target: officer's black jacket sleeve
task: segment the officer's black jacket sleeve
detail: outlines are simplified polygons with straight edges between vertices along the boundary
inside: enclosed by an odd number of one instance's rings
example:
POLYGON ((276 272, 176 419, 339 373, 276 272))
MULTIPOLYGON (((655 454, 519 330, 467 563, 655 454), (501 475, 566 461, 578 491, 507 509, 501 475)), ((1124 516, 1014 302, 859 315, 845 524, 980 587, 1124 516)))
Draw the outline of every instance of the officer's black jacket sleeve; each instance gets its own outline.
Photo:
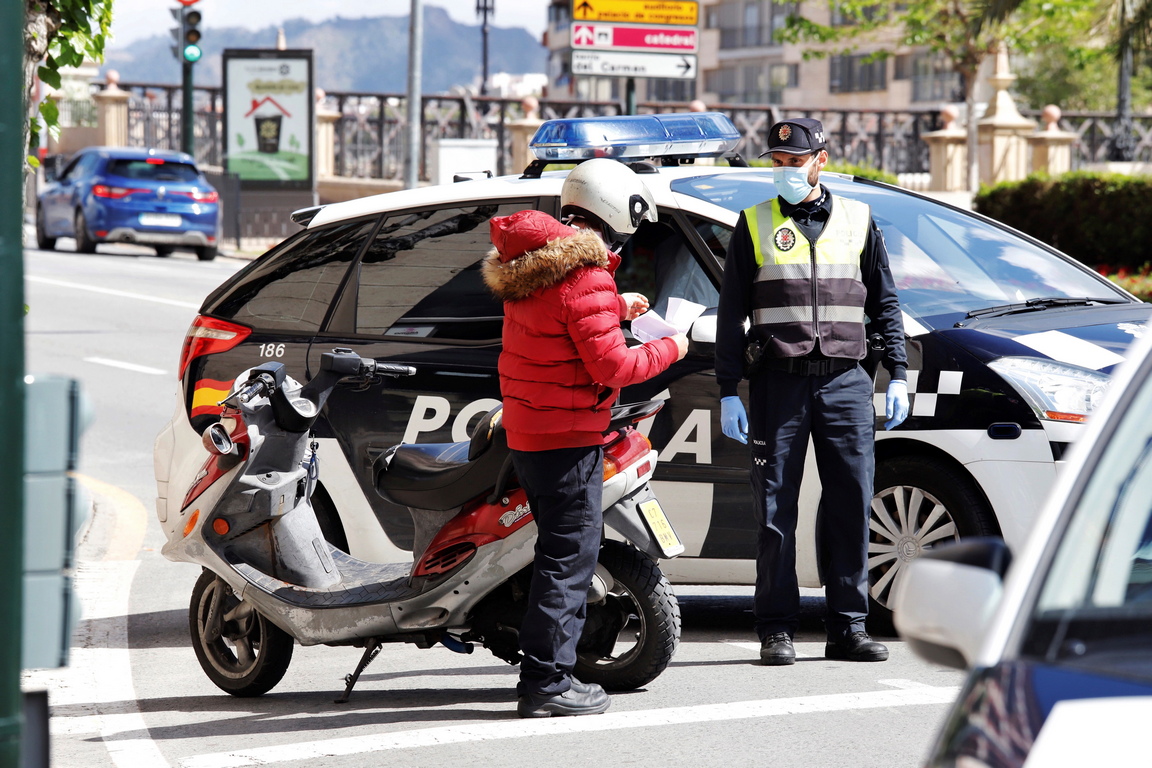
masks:
POLYGON ((907 360, 904 342, 902 315, 883 237, 874 220, 870 222, 869 234, 861 259, 862 276, 867 292, 865 311, 872 323, 872 332, 881 334, 884 340, 885 352, 882 362, 893 379, 906 379, 907 360))
POLYGON ((743 377, 743 354, 745 343, 745 321, 749 318, 752 296, 752 287, 755 274, 755 253, 743 211, 730 240, 726 257, 717 313, 717 328, 715 362, 715 369, 721 397, 736 395, 738 385, 743 377))

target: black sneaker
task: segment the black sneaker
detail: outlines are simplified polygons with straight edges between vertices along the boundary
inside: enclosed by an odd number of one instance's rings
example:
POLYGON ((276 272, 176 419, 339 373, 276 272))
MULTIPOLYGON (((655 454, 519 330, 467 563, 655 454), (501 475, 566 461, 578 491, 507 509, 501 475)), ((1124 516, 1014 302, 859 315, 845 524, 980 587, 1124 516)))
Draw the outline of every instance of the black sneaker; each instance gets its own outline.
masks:
POLYGON ((832 660, 843 660, 859 662, 878 662, 888 660, 889 652, 886 646, 871 639, 865 631, 857 631, 838 639, 828 639, 825 650, 825 658, 832 660))
POLYGON ((518 698, 517 714, 523 718, 533 718, 557 716, 568 716, 598 714, 605 712, 610 707, 610 698, 599 684, 584 684, 573 679, 573 686, 567 691, 557 694, 542 696, 527 694, 518 698))
POLYGON ((760 653, 761 663, 768 666, 790 665, 795 663, 796 655, 791 636, 783 632, 770 634, 762 642, 760 653))

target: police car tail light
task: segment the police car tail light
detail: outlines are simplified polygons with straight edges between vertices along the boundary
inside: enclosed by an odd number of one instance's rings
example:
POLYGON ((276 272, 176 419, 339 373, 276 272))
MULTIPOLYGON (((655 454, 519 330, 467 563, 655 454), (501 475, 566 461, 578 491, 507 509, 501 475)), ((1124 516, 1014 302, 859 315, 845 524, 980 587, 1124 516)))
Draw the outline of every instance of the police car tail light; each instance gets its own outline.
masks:
POLYGON ((1045 359, 1026 357, 1003 357, 989 363, 989 367, 1005 378, 1035 411, 1041 419, 1066 422, 1083 422, 1101 402, 1111 379, 1109 375, 1093 370, 1045 359))
POLYGON ((625 470, 634 463, 646 456, 651 450, 651 444, 645 436, 634 430, 629 430, 623 437, 605 448, 604 463, 604 477, 605 481, 625 470))
POLYGON ((540 126, 530 143, 530 150, 539 161, 568 162, 603 157, 618 159, 639 159, 664 156, 687 157, 714 157, 733 151, 742 137, 727 116, 721 113, 676 113, 630 116, 556 119, 547 121, 540 126))
POLYGON ((180 359, 178 378, 182 379, 190 362, 197 357, 226 351, 235 347, 251 334, 251 329, 244 326, 213 318, 202 316, 197 316, 186 333, 180 359))

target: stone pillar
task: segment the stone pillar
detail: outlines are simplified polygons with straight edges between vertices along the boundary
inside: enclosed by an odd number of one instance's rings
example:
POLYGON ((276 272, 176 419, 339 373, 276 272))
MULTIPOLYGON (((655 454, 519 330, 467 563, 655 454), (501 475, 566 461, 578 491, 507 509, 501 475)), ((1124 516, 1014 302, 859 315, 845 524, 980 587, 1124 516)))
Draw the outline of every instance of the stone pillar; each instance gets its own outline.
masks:
POLYGON ((1042 120, 1046 127, 1027 137, 1031 150, 1031 172, 1057 175, 1071 171, 1072 145, 1078 140, 1078 135, 1073 132, 1062 131, 1058 125, 1062 112, 1057 105, 1047 105, 1042 112, 1042 120))
POLYGON ((1017 77, 1010 73, 1007 44, 1002 42, 997 53, 995 73, 989 80, 995 91, 983 118, 977 124, 979 152, 980 179, 982 183, 991 184, 1003 181, 1024 179, 1028 172, 1029 158, 1027 137, 1036 131, 1036 123, 1023 117, 1019 112, 1008 90, 1017 77))
POLYGON ((336 155, 335 154, 337 125, 341 117, 341 113, 325 108, 324 103, 327 94, 321 88, 316 88, 315 99, 315 137, 314 146, 316 177, 332 177, 337 175, 336 155))
POLYGON ((944 125, 942 129, 923 134, 922 138, 929 144, 930 156, 930 191, 955 192, 967 191, 967 135, 965 129, 955 125, 959 112, 955 106, 947 105, 940 110, 944 125))
POLYGON ((97 107, 97 144, 102 146, 123 147, 128 146, 128 105, 131 94, 118 88, 119 74, 116 70, 109 70, 106 75, 106 88, 92 95, 97 107))
POLYGON ((505 169, 508 174, 521 174, 536 157, 528 150, 529 143, 536 131, 543 122, 538 115, 538 108, 539 104, 536 98, 530 96, 524 98, 521 103, 525 115, 523 119, 511 122, 507 124, 510 131, 510 142, 511 168, 505 169))

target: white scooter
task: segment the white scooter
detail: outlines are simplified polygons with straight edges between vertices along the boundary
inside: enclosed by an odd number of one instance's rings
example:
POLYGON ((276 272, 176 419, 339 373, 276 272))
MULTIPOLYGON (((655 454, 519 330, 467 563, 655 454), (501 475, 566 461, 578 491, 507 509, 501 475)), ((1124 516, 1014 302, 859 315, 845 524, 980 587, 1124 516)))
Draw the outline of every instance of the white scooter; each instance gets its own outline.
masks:
MULTIPOLYGON (((481 422, 469 441, 445 444, 404 444, 387 450, 375 463, 376 490, 388 500, 409 507, 415 524, 414 561, 382 564, 361 561, 326 541, 309 501, 318 477, 317 445, 309 433, 332 389, 341 379, 413 375, 415 368, 364 359, 347 349, 323 354, 318 375, 302 387, 286 375, 282 363, 268 363, 243 373, 224 403, 223 415, 202 434, 207 458, 181 506, 180 519, 166 522, 165 557, 204 566, 191 598, 189 622, 194 650, 205 673, 219 688, 235 696, 258 696, 272 689, 287 671, 295 643, 362 646, 365 651, 338 701, 346 701, 360 675, 386 642, 409 642, 425 648, 438 644, 467 654, 477 642, 512 664, 521 660, 517 637, 530 579, 537 530, 524 492, 516 483, 498 407, 481 422)), ((578 648, 577 677, 610 690, 630 690, 647 684, 664 670, 678 646, 681 619, 675 595, 655 560, 684 550, 648 485, 656 464, 656 453, 633 425, 658 411, 661 401, 614 408, 605 448, 604 521, 620 538, 604 540, 588 595, 587 620, 578 648)))

